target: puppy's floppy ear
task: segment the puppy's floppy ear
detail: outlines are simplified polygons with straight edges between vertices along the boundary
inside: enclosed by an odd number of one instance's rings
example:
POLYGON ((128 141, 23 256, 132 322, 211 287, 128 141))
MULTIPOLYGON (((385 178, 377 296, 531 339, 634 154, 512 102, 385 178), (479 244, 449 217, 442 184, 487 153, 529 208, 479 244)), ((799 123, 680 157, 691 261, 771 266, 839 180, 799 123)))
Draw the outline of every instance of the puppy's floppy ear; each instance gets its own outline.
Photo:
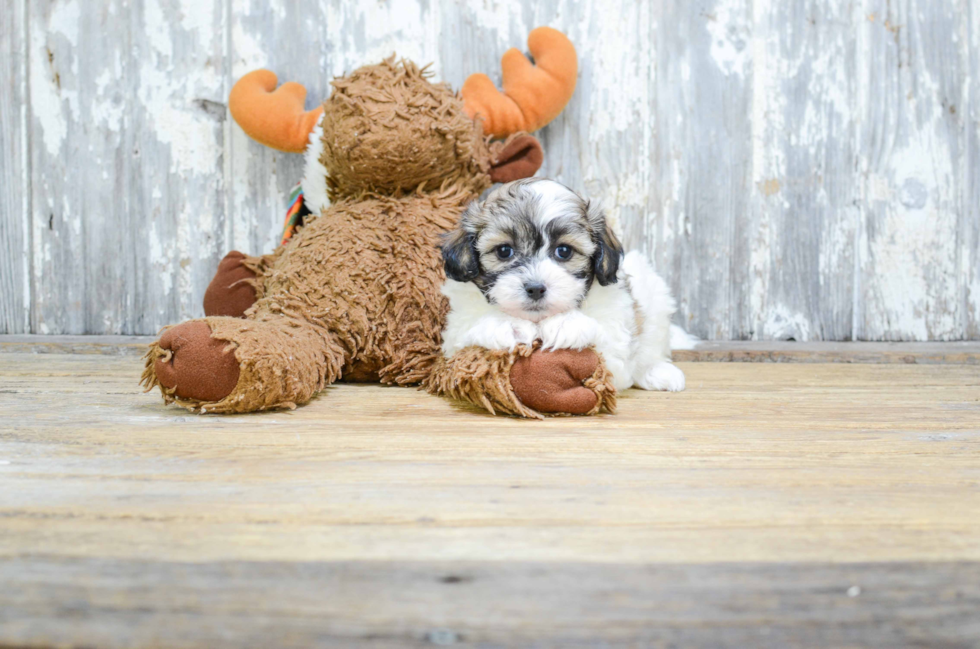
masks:
POLYGON ((445 271, 448 278, 460 282, 470 282, 479 275, 479 265, 477 253, 475 247, 475 236, 469 233, 460 225, 454 230, 444 235, 441 247, 445 271))
POLYGON ((588 221, 596 247, 593 257, 593 265, 595 277, 601 286, 607 286, 617 282, 617 275, 623 252, 622 245, 607 223, 604 213, 598 205, 587 201, 585 208, 588 221))

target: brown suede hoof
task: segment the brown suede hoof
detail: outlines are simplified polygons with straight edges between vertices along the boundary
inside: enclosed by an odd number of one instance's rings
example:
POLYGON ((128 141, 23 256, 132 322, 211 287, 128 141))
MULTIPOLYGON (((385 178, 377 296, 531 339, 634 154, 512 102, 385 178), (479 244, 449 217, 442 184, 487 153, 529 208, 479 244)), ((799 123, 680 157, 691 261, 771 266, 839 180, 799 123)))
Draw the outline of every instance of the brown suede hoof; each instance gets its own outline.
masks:
POLYGON ((240 373, 239 363, 232 351, 226 350, 230 344, 226 341, 212 338, 210 327, 204 321, 191 321, 167 329, 160 338, 159 346, 171 354, 156 360, 154 368, 160 384, 169 390, 174 390, 174 395, 181 398, 209 402, 219 401, 229 395, 237 385, 240 373))
POLYGON ((241 317, 256 301, 255 289, 249 281, 256 278, 255 273, 241 263, 246 258, 243 253, 236 251, 231 251, 220 262, 216 273, 206 291, 203 301, 205 316, 217 316, 241 317))
POLYGON ((536 351, 529 357, 517 358, 511 370, 510 381, 516 395, 525 406, 543 413, 563 413, 579 415, 589 413, 597 405, 597 395, 591 390, 583 386, 583 381, 593 375, 599 363, 598 355, 590 349, 580 351, 568 350, 557 350, 552 352, 536 351))

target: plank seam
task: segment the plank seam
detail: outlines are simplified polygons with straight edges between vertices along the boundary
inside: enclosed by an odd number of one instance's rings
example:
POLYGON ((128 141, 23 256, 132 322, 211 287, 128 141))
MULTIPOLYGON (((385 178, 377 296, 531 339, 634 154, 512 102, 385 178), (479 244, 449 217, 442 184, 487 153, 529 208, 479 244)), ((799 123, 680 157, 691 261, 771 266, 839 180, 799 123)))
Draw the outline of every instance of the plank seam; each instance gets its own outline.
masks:
MULTIPOLYGON (((224 237, 223 245, 225 254, 231 250, 234 242, 234 231, 235 219, 232 211, 234 207, 234 168, 233 159, 234 153, 233 122, 227 102, 233 80, 234 63, 233 16, 232 0, 222 0, 224 28, 223 51, 224 60, 223 83, 223 95, 222 99, 226 105, 226 116, 222 127, 223 147, 223 160, 222 169, 224 189, 224 221, 222 229, 224 237)), ((220 249, 217 253, 222 256, 220 249)))
MULTIPOLYGON (((856 341, 861 339, 862 332, 860 324, 862 309, 860 297, 862 288, 861 263, 863 252, 861 245, 865 226, 869 165, 865 163, 862 153, 863 126, 858 125, 853 131, 856 170, 859 180, 858 188, 859 196, 856 207, 853 248, 852 306, 850 339, 856 341)), ((853 10, 856 14, 854 17, 856 45, 854 60, 854 75, 857 85, 855 96, 856 105, 853 115, 862 115, 867 96, 867 84, 863 82, 863 66, 866 62, 864 55, 867 49, 867 25, 861 19, 864 7, 863 3, 855 3, 853 10)))
POLYGON ((24 275, 22 290, 24 301, 23 314, 25 331, 32 334, 37 333, 35 329, 35 309, 34 298, 36 291, 34 270, 33 193, 33 182, 32 129, 33 121, 30 79, 31 46, 30 37, 30 0, 22 0, 22 24, 21 29, 23 54, 21 66, 22 70, 21 90, 23 101, 21 112, 22 181, 23 185, 22 214, 24 229, 22 264, 24 275))
POLYGON ((970 35, 970 27, 973 23, 976 10, 976 1, 967 0, 964 43, 967 77, 963 85, 963 109, 961 113, 964 117, 964 147, 963 164, 961 168, 962 177, 960 197, 961 205, 957 219, 956 271, 959 292, 960 328, 964 340, 969 339, 970 321, 969 298, 968 300, 970 274, 969 261, 970 255, 967 249, 970 243, 969 224, 966 215, 972 213, 970 206, 973 173, 971 173, 973 161, 970 128, 974 107, 973 79, 970 73, 973 54, 973 44, 970 35))

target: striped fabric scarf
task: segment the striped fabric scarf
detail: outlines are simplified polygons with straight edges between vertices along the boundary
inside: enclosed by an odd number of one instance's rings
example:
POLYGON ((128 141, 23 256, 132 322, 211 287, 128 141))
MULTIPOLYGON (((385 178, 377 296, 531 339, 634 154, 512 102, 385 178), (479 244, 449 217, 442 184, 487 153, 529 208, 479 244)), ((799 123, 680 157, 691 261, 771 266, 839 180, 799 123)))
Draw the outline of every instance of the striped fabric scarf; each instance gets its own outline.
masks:
POLYGON ((290 193, 289 204, 283 228, 280 246, 284 245, 304 223, 304 218, 312 212, 304 204, 304 196, 301 183, 299 183, 292 188, 290 193))

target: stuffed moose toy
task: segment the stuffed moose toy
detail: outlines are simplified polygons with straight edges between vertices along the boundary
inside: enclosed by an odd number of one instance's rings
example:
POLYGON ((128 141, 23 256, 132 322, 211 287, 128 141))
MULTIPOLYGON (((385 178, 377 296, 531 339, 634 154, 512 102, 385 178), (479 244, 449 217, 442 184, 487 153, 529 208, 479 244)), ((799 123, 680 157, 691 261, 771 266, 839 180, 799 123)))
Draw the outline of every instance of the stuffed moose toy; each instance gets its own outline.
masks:
POLYGON ((446 359, 439 346, 448 306, 440 288, 445 279, 439 247, 440 235, 452 229, 466 206, 492 185, 534 175, 544 157, 538 141, 528 134, 556 118, 571 97, 576 82, 577 62, 574 47, 562 33, 543 27, 532 31, 527 42, 534 64, 513 48, 502 59, 503 93, 484 74, 470 75, 458 96, 445 84, 431 83, 425 70, 394 57, 333 81, 331 96, 316 110, 304 111, 305 87, 290 82, 276 89, 277 77, 267 70, 254 71, 236 82, 228 101, 232 116, 248 135, 262 144, 287 152, 306 153, 301 199, 309 213, 302 227, 272 254, 256 258, 232 251, 222 260, 204 298, 205 318, 166 327, 147 355, 143 383, 148 390, 159 384, 165 400, 201 413, 240 413, 301 405, 335 381, 379 381, 387 384, 421 385, 433 393, 479 405, 490 411, 537 418, 545 414, 590 414, 615 408, 615 391, 601 358, 593 350, 544 352, 536 347, 505 352, 469 347, 446 359))

